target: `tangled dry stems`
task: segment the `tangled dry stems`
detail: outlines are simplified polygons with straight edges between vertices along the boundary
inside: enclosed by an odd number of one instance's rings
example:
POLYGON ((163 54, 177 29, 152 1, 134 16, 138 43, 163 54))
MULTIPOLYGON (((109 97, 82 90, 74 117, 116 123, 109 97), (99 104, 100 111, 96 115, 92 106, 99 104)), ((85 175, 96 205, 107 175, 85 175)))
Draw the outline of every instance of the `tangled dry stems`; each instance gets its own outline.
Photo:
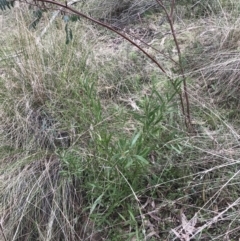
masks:
MULTIPOLYGON (((237 96, 238 78, 237 71, 230 71, 238 66, 238 54, 233 55, 231 51, 235 53, 237 45, 232 33, 228 32, 220 32, 215 28, 217 32, 205 32, 197 33, 197 39, 202 35, 200 47, 191 49, 194 58, 187 53, 187 58, 198 60, 191 66, 187 66, 195 78, 201 74, 203 85, 196 89, 196 82, 192 81, 190 96, 192 101, 195 124, 198 128, 198 135, 190 137, 183 135, 183 131, 175 123, 179 113, 175 108, 173 114, 170 110, 169 118, 161 126, 161 136, 153 140, 158 148, 149 154, 149 159, 153 164, 151 171, 152 176, 147 179, 145 189, 135 193, 138 201, 133 204, 139 208, 131 217, 136 219, 134 223, 117 221, 124 231, 120 240, 129 238, 128 233, 133 233, 136 227, 147 232, 145 238, 156 240, 163 237, 170 240, 174 239, 171 228, 175 228, 180 236, 184 225, 185 234, 197 229, 200 240, 218 240, 224 238, 228 240, 239 237, 238 212, 236 208, 238 204, 239 184, 238 180, 239 174, 237 167, 239 163, 239 135, 237 126, 232 124, 232 120, 221 115, 221 110, 217 109, 220 101, 224 101, 230 90, 237 96), (203 94, 208 87, 221 90, 220 93, 210 93, 210 97, 203 94), (187 220, 191 220, 197 215, 197 224, 193 221, 186 225, 187 220), (153 178, 159 178, 159 183, 154 183, 153 178), (213 99, 218 103, 211 103, 208 98, 213 99), (211 65, 204 66, 207 59, 211 65), (210 44, 205 45, 205 40, 210 40, 210 44)), ((88 219, 89 213, 83 211, 82 207, 86 207, 84 193, 81 188, 81 180, 73 179, 70 183, 68 178, 64 178, 59 174, 66 169, 60 156, 40 151, 35 153, 4 154, 1 162, 5 171, 1 177, 1 188, 4 192, 1 201, 1 217, 3 213, 3 226, 5 232, 11 239, 19 234, 27 234, 30 240, 35 238, 36 233, 43 240, 93 240, 94 233, 99 233, 95 230, 93 219, 88 219), (78 223, 84 223, 84 227, 80 227, 78 223)), ((81 98, 76 102, 66 97, 70 94, 76 97, 74 76, 79 74, 73 70, 70 81, 60 77, 56 70, 65 69, 64 61, 59 64, 57 60, 62 56, 60 46, 59 51, 51 52, 48 48, 49 53, 53 54, 52 62, 48 59, 49 69, 41 62, 44 56, 40 53, 36 54, 36 48, 29 48, 26 57, 18 61, 24 65, 18 65, 12 77, 22 81, 8 82, 4 89, 10 91, 11 95, 3 96, 12 102, 3 102, 5 107, 14 106, 14 109, 7 108, 8 112, 1 110, 1 125, 6 132, 2 136, 1 149, 9 144, 6 140, 10 140, 16 143, 24 143, 29 135, 27 124, 27 116, 22 115, 28 106, 40 106, 50 110, 55 107, 60 107, 60 111, 53 112, 58 118, 73 124, 66 116, 61 116, 70 100, 73 107, 77 105, 84 107, 81 98), (50 77, 65 86, 66 96, 60 91, 56 92, 53 87, 57 87, 56 82, 48 81, 50 77), (51 109, 45 101, 48 97, 52 104, 51 109), (24 96, 20 90, 24 90, 24 96), (15 97, 14 101, 11 96, 15 97)), ((97 92, 105 105, 103 109, 106 116, 115 108, 105 108, 114 106, 120 109, 120 104, 124 114, 127 103, 119 100, 134 97, 137 105, 141 106, 143 97, 148 96, 151 89, 149 83, 144 83, 140 92, 138 84, 132 84, 136 78, 138 67, 141 67, 141 61, 133 49, 133 58, 137 62, 125 73, 126 65, 114 58, 115 51, 110 48, 110 54, 104 55, 106 47, 102 49, 95 48, 96 60, 88 59, 88 73, 93 71, 101 56, 103 63, 102 67, 108 65, 99 75, 97 92), (117 99, 113 105, 112 98, 106 98, 106 88, 110 88, 111 96, 117 99), (112 79, 117 73, 122 82, 118 84, 118 78, 112 79)), ((120 121, 112 123, 113 117, 104 119, 108 122, 108 128, 130 136, 138 124, 129 113, 130 121, 122 128, 120 121)), ((88 140, 96 135, 100 141, 101 131, 96 130, 102 126, 98 124, 90 127, 83 126, 75 131, 79 139, 83 139, 82 130, 90 129, 88 140)), ((82 156, 92 155, 97 160, 96 150, 92 151, 89 147, 90 141, 85 146, 81 145, 75 140, 75 144, 81 151, 77 153, 82 156)), ((100 175, 106 168, 106 162, 92 162, 91 169, 92 173, 97 163, 97 172, 93 174, 101 182, 100 175)), ((82 112, 81 118, 76 119, 76 109, 66 113, 74 118, 79 124, 86 113, 82 112)), ((167 90, 166 85, 162 83, 157 85, 158 91, 167 90)), ((112 229, 117 230, 115 223, 106 227, 106 233, 112 229)), ((146 67, 147 74, 156 69, 146 67)), ((102 215, 101 205, 95 209, 102 215)), ((88 27, 91 36, 98 36, 88 27)), ((118 207, 117 211, 124 215, 124 210, 118 207)), ((80 89, 80 95, 84 97, 84 90, 80 89)), ((79 51, 76 55, 85 56, 79 51)), ((18 150, 19 145, 12 145, 18 150)), ((68 150, 61 153, 68 155, 68 150)), ((86 107, 91 108, 87 101, 86 107)), ((119 50, 119 56, 124 53, 119 50)), ((104 185, 108 184, 105 178, 104 185)), ((199 46, 197 40, 195 46, 199 46)), ((117 143, 117 137, 113 140, 117 143)))

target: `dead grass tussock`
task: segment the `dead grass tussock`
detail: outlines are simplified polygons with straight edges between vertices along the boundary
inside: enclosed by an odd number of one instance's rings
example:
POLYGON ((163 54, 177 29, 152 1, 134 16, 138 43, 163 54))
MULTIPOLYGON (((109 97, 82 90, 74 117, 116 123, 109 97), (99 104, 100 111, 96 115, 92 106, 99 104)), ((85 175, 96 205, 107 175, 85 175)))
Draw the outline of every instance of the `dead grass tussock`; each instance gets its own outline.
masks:
POLYGON ((192 48, 189 49, 187 55, 191 60, 189 63, 193 76, 198 76, 200 85, 203 89, 212 99, 216 103, 226 107, 238 108, 239 104, 239 80, 238 82, 239 76, 239 55, 238 50, 240 46, 238 38, 239 34, 238 28, 239 24, 237 19, 234 23, 230 22, 224 22, 224 25, 218 23, 216 19, 209 19, 206 21, 211 27, 207 31, 204 27, 196 36, 196 41, 192 44, 192 48))
MULTIPOLYGON (((94 224, 89 220, 87 215, 83 210, 83 205, 84 199, 83 192, 80 181, 76 179, 71 182, 61 176, 62 166, 58 157, 53 155, 40 158, 28 156, 29 159, 35 159, 22 166, 17 166, 13 169, 8 171, 7 177, 1 180, 1 193, 5 193, 1 197, 1 210, 2 224, 4 228, 4 233, 7 238, 13 240, 20 240, 33 239, 37 237, 41 240, 95 240, 97 234, 94 230, 94 224)), ((15 157, 14 162, 19 163, 21 156, 15 157)), ((6 167, 11 165, 10 158, 7 159, 6 167)))

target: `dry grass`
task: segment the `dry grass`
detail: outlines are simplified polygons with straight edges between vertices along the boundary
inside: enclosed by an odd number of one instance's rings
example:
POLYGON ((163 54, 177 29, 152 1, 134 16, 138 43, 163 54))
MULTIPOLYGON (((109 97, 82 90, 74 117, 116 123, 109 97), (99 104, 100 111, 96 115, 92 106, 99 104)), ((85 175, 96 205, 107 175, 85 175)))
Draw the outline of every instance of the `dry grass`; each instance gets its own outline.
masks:
MULTIPOLYGON (((0 208, 1 224, 7 240, 165 240, 178 240, 188 241, 194 238, 201 240, 236 240, 239 236, 239 143, 239 124, 238 117, 239 97, 238 50, 239 20, 222 7, 221 13, 202 18, 198 16, 194 21, 184 18, 180 7, 175 23, 177 35, 184 59, 184 66, 188 74, 189 94, 195 134, 190 135, 184 131, 179 104, 175 97, 169 104, 166 100, 173 91, 165 76, 133 47, 112 33, 95 27, 84 21, 71 25, 74 30, 74 41, 68 46, 64 45, 65 37, 59 25, 53 26, 37 46, 36 39, 40 31, 33 32, 24 27, 25 16, 17 14, 18 28, 0 39, 2 43, 11 40, 5 48, 1 48, 0 57, 5 59, 1 68, 0 117, 1 132, 0 145, 1 160, 0 177, 0 208), (65 133, 70 142, 66 147, 56 142, 60 133, 65 133), (19 51, 20 55, 9 58, 11 54, 19 51), (48 121, 50 126, 42 128, 48 121)), ((123 21, 126 33, 134 39, 134 35, 162 51, 168 57, 144 44, 146 50, 164 63, 168 76, 178 77, 179 73, 171 58, 176 59, 176 50, 169 33, 168 23, 157 24, 163 13, 156 12, 150 16, 138 15, 142 20, 134 25, 126 25, 125 16, 134 16, 135 11, 146 13, 146 9, 154 2, 138 1, 106 2, 88 1, 84 7, 97 16, 108 21, 123 21), (149 38, 149 29, 154 32, 149 38), (102 12, 107 7, 108 11, 102 12)), ((2 29, 7 29, 8 23, 2 22, 2 29)))
POLYGON ((33 156, 23 157, 17 155, 12 157, 4 158, 1 163, 7 171, 7 176, 2 180, 1 191, 1 214, 3 230, 7 239, 16 240, 33 240, 37 238, 41 240, 96 240, 97 232, 94 231, 94 224, 89 221, 87 213, 84 210, 84 192, 80 189, 81 185, 80 180, 73 180, 69 182, 68 178, 64 179, 61 175, 63 168, 58 157, 54 155, 42 157, 33 156), (13 165, 14 162, 18 165, 13 165))
POLYGON ((237 108, 239 104, 238 102, 239 96, 238 92, 239 86, 239 80, 238 82, 239 75, 238 71, 239 63, 239 55, 238 51, 240 46, 238 38, 239 34, 238 28, 239 24, 239 20, 237 19, 219 22, 218 19, 210 18, 200 24, 199 29, 195 37, 196 41, 192 43, 192 47, 188 49, 187 58, 191 59, 189 62, 189 67, 192 75, 199 78, 199 84, 208 95, 212 98, 212 102, 217 103, 223 106, 224 105, 228 108, 237 108), (201 27, 201 25, 207 23, 213 26, 206 31, 205 26, 201 27))
POLYGON ((97 2, 93 0, 91 0, 86 3, 84 7, 84 11, 85 9, 90 12, 89 13, 96 18, 98 18, 107 22, 110 23, 117 28, 122 28, 127 25, 131 23, 135 23, 138 22, 142 15, 143 15, 147 12, 151 11, 155 11, 159 9, 157 4, 154 0, 148 1, 144 0, 136 1, 137 0, 131 1, 127 0, 115 1, 116 2, 104 0, 104 1, 97 2))

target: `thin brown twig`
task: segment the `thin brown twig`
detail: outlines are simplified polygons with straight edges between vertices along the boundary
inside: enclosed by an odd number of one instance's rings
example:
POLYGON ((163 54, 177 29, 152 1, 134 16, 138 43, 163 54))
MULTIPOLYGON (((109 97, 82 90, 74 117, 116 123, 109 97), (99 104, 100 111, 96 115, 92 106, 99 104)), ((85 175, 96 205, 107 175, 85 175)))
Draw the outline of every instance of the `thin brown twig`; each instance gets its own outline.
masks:
POLYGON ((178 41, 176 35, 173 22, 173 12, 175 5, 175 0, 172 0, 171 2, 171 6, 170 15, 166 8, 162 1, 163 0, 156 0, 157 2, 161 7, 164 11, 167 17, 171 30, 172 35, 176 46, 178 55, 180 70, 183 80, 183 91, 186 103, 186 116, 185 113, 185 109, 182 97, 182 94, 180 97, 183 114, 185 117, 185 124, 189 131, 192 131, 192 126, 190 112, 190 106, 189 102, 187 86, 185 73, 184 72, 182 61, 182 57, 181 52, 178 41))

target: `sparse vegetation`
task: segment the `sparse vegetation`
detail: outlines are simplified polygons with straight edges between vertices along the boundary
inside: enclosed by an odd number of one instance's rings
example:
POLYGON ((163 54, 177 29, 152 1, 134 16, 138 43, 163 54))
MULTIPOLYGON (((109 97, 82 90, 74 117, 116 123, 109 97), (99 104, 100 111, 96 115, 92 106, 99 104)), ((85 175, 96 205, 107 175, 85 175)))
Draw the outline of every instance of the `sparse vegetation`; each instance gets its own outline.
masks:
POLYGON ((135 42, 161 65, 163 71, 136 47, 115 33, 80 17, 67 24, 59 18, 46 28, 52 16, 50 11, 43 12, 34 29, 32 17, 36 16, 25 5, 0 12, 0 51, 0 240, 30 241, 35 240, 81 240, 88 241, 109 240, 114 241, 153 240, 223 240, 230 241, 239 239, 239 148, 239 76, 238 72, 239 46, 239 18, 237 13, 240 8, 238 1, 213 0, 209 1, 106 1, 91 1, 75 3, 74 8, 104 23, 109 24, 135 42), (161 5, 165 7, 173 21, 175 37, 174 41, 171 28, 161 5), (188 106, 191 119, 187 112, 188 106))

